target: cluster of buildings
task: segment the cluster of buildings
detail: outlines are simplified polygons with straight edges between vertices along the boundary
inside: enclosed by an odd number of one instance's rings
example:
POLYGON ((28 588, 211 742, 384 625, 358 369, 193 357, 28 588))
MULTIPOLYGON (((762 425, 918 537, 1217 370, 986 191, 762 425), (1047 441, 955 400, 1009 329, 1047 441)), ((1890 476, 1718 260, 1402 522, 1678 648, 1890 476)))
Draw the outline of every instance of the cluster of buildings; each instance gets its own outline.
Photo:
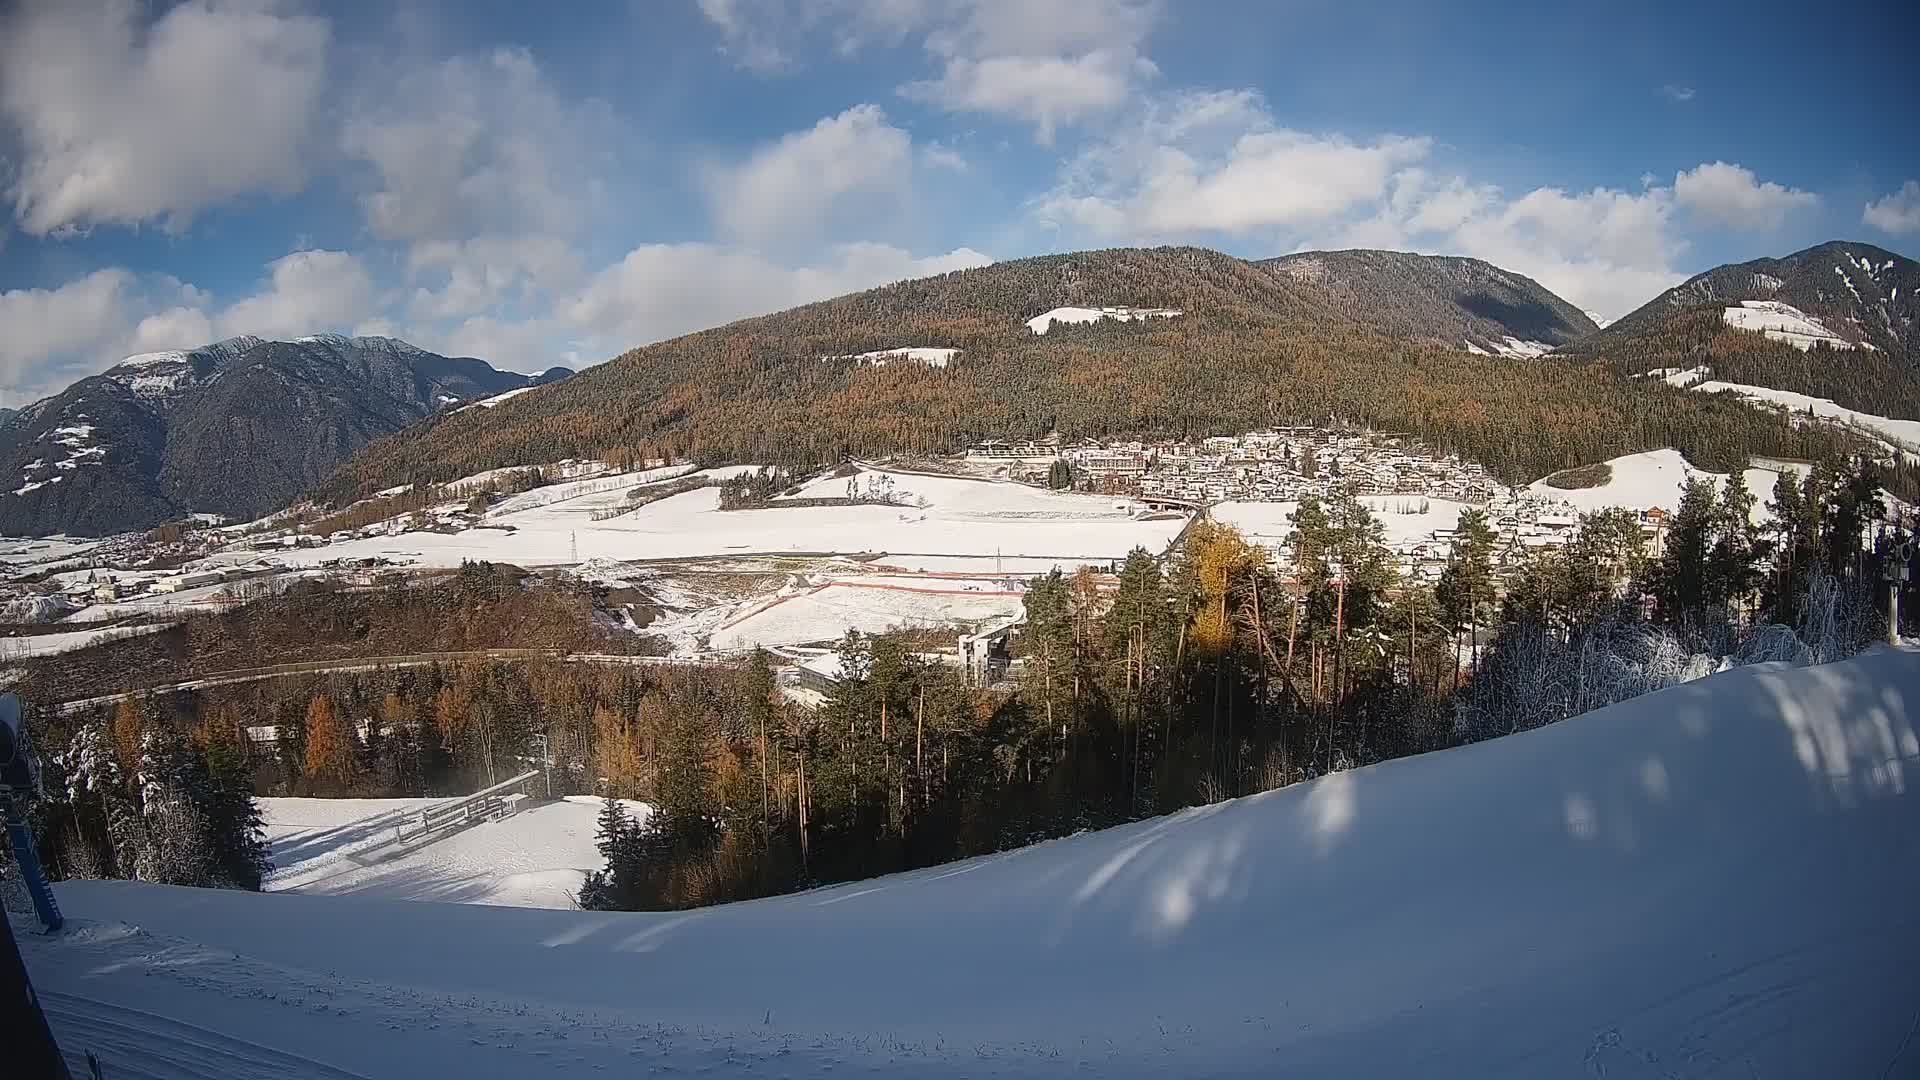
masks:
MULTIPOLYGON (((1516 568, 1535 553, 1561 548, 1578 533, 1579 513, 1572 505, 1501 485, 1483 466, 1449 455, 1437 455, 1410 437, 1393 433, 1305 427, 1287 427, 1191 442, 1065 442, 1057 437, 1038 440, 984 442, 968 449, 963 460, 968 468, 1038 483, 1058 481, 1057 463, 1066 462, 1075 489, 1204 507, 1226 502, 1289 503, 1310 497, 1325 498, 1342 491, 1369 498, 1384 523, 1403 578, 1430 582, 1438 578, 1447 561, 1455 535, 1450 513, 1429 511, 1427 499, 1484 507, 1497 534, 1495 562, 1502 571, 1516 568), (1396 527, 1396 516, 1417 511, 1422 529, 1396 527)), ((1665 534, 1666 514, 1658 508, 1637 513, 1649 552, 1657 554, 1665 534)), ((1284 537, 1260 537, 1285 558, 1284 537)))
POLYGON ((1434 456, 1412 439, 1390 433, 1340 431, 1310 427, 1291 427, 1191 442, 1064 442, 1056 436, 1038 440, 981 442, 965 451, 964 464, 1019 479, 1045 482, 1058 460, 1068 463, 1076 489, 1202 504, 1223 501, 1290 501, 1309 496, 1324 497, 1342 488, 1361 495, 1415 495, 1481 503, 1493 497, 1501 487, 1484 467, 1452 456, 1434 456))

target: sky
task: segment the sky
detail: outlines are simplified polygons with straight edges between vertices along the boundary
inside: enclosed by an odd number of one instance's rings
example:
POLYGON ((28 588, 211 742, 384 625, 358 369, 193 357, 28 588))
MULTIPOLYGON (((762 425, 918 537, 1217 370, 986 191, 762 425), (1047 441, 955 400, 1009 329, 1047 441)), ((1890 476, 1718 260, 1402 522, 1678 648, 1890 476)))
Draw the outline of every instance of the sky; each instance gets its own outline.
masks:
POLYGON ((1897 2, 1576 5, 1378 0, 636 0, 604 3, 0 0, 0 405, 19 406, 138 352, 191 347, 238 334, 379 333, 521 371, 598 363, 638 345, 848 291, 1002 259, 1099 247, 1192 242, 1247 257, 1360 245, 1477 257, 1527 275, 1598 315, 1617 318, 1696 271, 1841 238, 1920 254, 1920 157, 1911 9, 1897 2))

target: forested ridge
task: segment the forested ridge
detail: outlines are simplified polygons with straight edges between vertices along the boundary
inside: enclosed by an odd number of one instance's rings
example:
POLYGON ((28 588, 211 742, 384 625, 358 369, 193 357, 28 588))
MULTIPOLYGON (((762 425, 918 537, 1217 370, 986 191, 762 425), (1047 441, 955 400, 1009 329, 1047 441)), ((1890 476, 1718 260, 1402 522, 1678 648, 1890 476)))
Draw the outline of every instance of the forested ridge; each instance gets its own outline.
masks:
POLYGON ((1693 277, 1598 332, 1561 347, 1555 357, 1608 363, 1630 374, 1665 368, 1709 367, 1712 378, 1823 397, 1855 410, 1901 419, 1920 419, 1920 385, 1915 366, 1920 360, 1920 264, 1873 245, 1833 241, 1781 258, 1726 265, 1693 277), (1724 311, 1744 300, 1778 301, 1798 309, 1857 347, 1837 350, 1819 342, 1809 351, 1725 324, 1724 311))
POLYGON ((1483 357, 1401 338, 1344 314, 1283 270, 1192 247, 1109 250, 1017 260, 879 288, 635 349, 558 385, 485 409, 443 416, 369 444, 316 491, 337 504, 406 482, 443 482, 486 469, 579 457, 684 455, 705 462, 817 465, 850 454, 945 453, 983 437, 1201 436, 1290 423, 1352 423, 1408 433, 1442 450, 1483 462, 1509 483, 1629 452, 1672 445, 1702 467, 1726 470, 1753 454, 1813 460, 1848 448, 1851 438, 1820 428, 1801 429, 1740 404, 1634 380, 1612 365, 1483 357), (1069 305, 1171 307, 1182 316, 1060 326, 1039 337, 1022 324, 1037 313, 1069 305), (946 369, 821 359, 900 346, 954 347, 962 354, 946 369))

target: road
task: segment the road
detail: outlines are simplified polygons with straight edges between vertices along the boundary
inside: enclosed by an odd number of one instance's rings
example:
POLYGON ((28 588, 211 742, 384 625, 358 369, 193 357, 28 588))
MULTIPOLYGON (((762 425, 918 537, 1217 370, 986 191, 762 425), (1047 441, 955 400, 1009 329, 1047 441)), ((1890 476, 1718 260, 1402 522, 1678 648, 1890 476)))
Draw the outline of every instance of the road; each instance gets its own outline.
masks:
POLYGON ((512 660, 553 659, 567 662, 682 667, 720 667, 734 662, 731 656, 673 657, 571 653, 557 649, 493 649, 420 653, 394 656, 349 658, 324 661, 308 661, 216 672, 173 683, 62 702, 52 706, 60 713, 71 713, 161 693, 196 690, 299 674, 347 673, 482 660, 512 660))

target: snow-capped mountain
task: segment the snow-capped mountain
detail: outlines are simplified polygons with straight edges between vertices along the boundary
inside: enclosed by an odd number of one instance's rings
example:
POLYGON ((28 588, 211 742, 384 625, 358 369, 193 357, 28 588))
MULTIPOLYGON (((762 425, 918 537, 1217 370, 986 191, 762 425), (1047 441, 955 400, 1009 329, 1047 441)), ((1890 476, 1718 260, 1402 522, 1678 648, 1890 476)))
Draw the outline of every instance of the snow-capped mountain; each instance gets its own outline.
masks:
POLYGON ((0 531, 8 534, 101 533, 145 527, 192 511, 246 517, 279 506, 328 473, 340 460, 367 442, 451 406, 564 377, 568 369, 556 368, 537 376, 501 371, 478 359, 445 357, 392 338, 323 334, 285 342, 242 336, 194 349, 136 355, 0 421, 0 531))
POLYGON ((1694 276, 1606 327, 1603 333, 1582 343, 1582 350, 1601 350, 1653 332, 1673 317, 1707 309, 1719 314, 1724 324, 1753 330, 1808 352, 1817 339, 1843 351, 1852 348, 1877 350, 1910 360, 1920 354, 1920 263, 1871 244, 1834 240, 1781 258, 1766 258, 1721 266, 1694 276))

